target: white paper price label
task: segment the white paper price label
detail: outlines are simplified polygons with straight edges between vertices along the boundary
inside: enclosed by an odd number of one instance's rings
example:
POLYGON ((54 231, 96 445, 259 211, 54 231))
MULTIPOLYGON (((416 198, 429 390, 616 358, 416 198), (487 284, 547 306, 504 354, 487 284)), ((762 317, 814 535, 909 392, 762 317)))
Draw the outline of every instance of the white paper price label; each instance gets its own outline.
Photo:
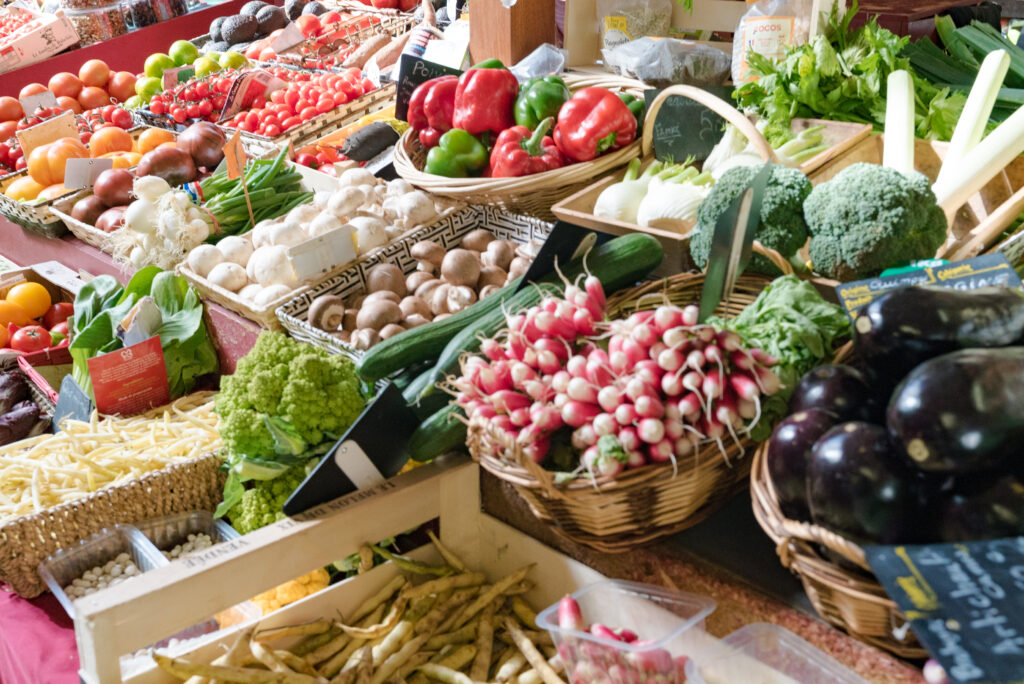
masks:
POLYGON ((317 237, 287 249, 287 254, 291 262, 297 278, 300 281, 327 274, 340 265, 348 263, 357 257, 353 241, 354 229, 348 224, 317 237))
POLYGON ((279 54, 287 51, 303 42, 305 37, 297 25, 291 21, 284 29, 270 44, 270 48, 275 52, 279 54))
POLYGON ((59 106, 56 97, 51 90, 45 90, 41 92, 19 99, 23 110, 26 116, 30 116, 40 107, 46 108, 59 106))
POLYGON ((335 463, 345 476, 359 489, 365 489, 373 486, 385 480, 384 476, 355 440, 346 440, 336 450, 334 454, 335 463))
POLYGON ((164 70, 162 76, 162 84, 164 90, 171 90, 179 84, 187 81, 195 76, 195 69, 194 65, 187 65, 164 70))
POLYGON ((16 132, 16 135, 27 158, 36 147, 65 137, 80 138, 75 121, 74 114, 69 110, 61 114, 36 125, 16 132))
POLYGON ((113 159, 105 158, 71 158, 66 161, 64 186, 68 189, 79 189, 92 186, 97 178, 103 171, 113 168, 113 159))

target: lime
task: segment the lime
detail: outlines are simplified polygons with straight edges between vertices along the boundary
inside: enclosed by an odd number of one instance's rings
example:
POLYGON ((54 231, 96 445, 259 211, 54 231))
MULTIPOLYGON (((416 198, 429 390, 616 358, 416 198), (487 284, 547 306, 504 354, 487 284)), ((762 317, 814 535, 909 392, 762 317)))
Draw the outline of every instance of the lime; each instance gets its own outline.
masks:
POLYGON ((144 77, 136 81, 135 90, 138 97, 144 102, 148 103, 152 96, 162 91, 162 83, 160 79, 155 77, 144 77))
POLYGON ((218 62, 208 56, 204 56, 197 59, 194 64, 196 76, 201 78, 221 70, 221 67, 218 62))
POLYGON ((198 58, 199 54, 198 49, 190 42, 186 40, 177 40, 170 47, 168 54, 174 61, 175 65, 180 66, 191 64, 198 58))
POLYGON ((229 51, 221 55, 220 64, 223 68, 240 68, 248 65, 249 63, 247 58, 239 52, 229 51))
POLYGON ((144 72, 147 77, 160 78, 165 70, 176 67, 175 61, 168 55, 163 53, 153 53, 146 59, 144 67, 144 72))

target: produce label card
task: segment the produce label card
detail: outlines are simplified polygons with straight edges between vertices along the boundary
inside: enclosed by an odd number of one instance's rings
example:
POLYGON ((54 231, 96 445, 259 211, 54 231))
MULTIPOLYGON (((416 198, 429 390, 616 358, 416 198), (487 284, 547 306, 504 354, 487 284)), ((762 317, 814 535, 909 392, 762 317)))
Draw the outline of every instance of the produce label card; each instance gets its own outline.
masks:
POLYGON ((37 147, 65 137, 71 137, 78 139, 78 132, 73 112, 67 111, 61 114, 36 125, 16 132, 16 136, 20 143, 26 158, 37 147))
POLYGON ((59 106, 56 97, 52 91, 48 90, 21 98, 20 102, 23 112, 28 116, 32 115, 39 107, 47 108, 59 106))
MULTIPOLYGON (((653 145, 656 159, 668 162, 681 162, 691 155, 697 161, 704 161, 724 134, 724 119, 704 105, 681 95, 672 95, 667 98, 658 111, 654 122, 653 145)), ((703 89, 726 101, 731 101, 732 87, 705 87, 703 89)), ((660 92, 656 89, 647 89, 644 94, 649 113, 651 103, 660 92)))
POLYGON ((402 54, 399 61, 398 76, 396 80, 396 118, 403 121, 407 120, 408 107, 411 96, 416 87, 422 83, 434 78, 445 75, 459 75, 463 72, 459 69, 435 63, 409 54, 402 54))
POLYGON ((243 175, 244 169, 247 162, 247 156, 241 141, 240 132, 236 131, 223 147, 224 157, 224 161, 227 171, 227 175, 229 179, 236 179, 243 175))
POLYGON ((163 90, 170 90, 179 84, 186 82, 195 76, 195 67, 192 65, 186 65, 165 70, 162 75, 163 90))
POLYGON ((241 74, 234 79, 225 100, 225 104, 220 117, 220 122, 231 118, 253 103, 257 97, 285 87, 285 82, 266 71, 256 70, 241 74))
POLYGON ((65 419, 85 421, 90 421, 93 408, 92 400, 78 385, 71 374, 63 376, 51 426, 51 432, 56 435, 60 430, 60 423, 65 419))
POLYGON ((297 279, 302 281, 327 274, 339 266, 353 261, 357 257, 353 241, 354 228, 346 224, 302 243, 286 248, 287 255, 290 260, 297 279))
POLYGON ((113 168, 113 159, 95 158, 70 158, 66 161, 64 186, 68 189, 78 189, 93 186, 97 177, 105 170, 113 168))
POLYGON ((294 22, 290 22, 284 29, 270 44, 271 49, 280 54, 289 50, 303 42, 305 38, 304 34, 294 22))
POLYGON ((951 681, 981 684, 1000 682, 1020 682, 1024 671, 1024 537, 965 543, 901 546, 864 546, 868 562, 888 594, 898 605, 926 650, 943 666, 951 681))
POLYGON ((1003 254, 990 254, 969 259, 886 276, 840 284, 835 288, 839 299, 851 318, 855 318, 859 310, 888 291, 901 287, 916 285, 930 285, 962 290, 969 290, 994 286, 1021 288, 1023 282, 1003 254))
POLYGON ((159 336, 154 336, 140 343, 89 359, 87 363, 93 386, 97 410, 104 414, 132 415, 169 402, 170 396, 165 363, 159 336))

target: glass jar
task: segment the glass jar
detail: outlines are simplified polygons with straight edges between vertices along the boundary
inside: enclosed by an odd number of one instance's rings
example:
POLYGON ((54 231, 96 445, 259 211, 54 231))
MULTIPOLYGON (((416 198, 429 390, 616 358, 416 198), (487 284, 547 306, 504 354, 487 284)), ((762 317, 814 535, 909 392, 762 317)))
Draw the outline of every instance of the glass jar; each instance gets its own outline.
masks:
POLYGON ((76 29, 82 46, 93 44, 127 33, 128 29, 120 3, 98 7, 83 9, 65 9, 65 15, 76 29))
POLYGON ((189 11, 186 0, 168 0, 172 13, 174 17, 186 15, 189 11))
POLYGON ((172 0, 122 0, 132 26, 136 29, 143 28, 175 17, 172 5, 172 0))

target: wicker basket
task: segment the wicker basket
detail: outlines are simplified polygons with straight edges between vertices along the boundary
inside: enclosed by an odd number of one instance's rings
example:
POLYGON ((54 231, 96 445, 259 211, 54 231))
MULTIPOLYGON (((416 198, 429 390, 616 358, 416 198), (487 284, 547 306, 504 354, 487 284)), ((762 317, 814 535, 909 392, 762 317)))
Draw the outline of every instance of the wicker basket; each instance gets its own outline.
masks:
POLYGON ((818 613, 827 621, 866 642, 905 658, 922 658, 928 655, 906 625, 906 620, 869 569, 862 549, 843 537, 816 525, 786 519, 781 512, 767 466, 768 443, 764 443, 756 452, 751 473, 751 493, 755 518, 768 536, 775 542, 782 563, 800 578, 807 594, 818 613), (824 550, 847 561, 845 568, 827 557, 824 550))
MULTIPOLYGON (((550 525, 559 534, 577 543, 608 553, 620 553, 681 531, 699 522, 745 487, 750 470, 753 443, 746 439, 726 445, 725 454, 714 444, 702 448, 699 452, 677 459, 677 465, 657 464, 626 471, 615 477, 557 485, 552 472, 545 470, 523 454, 519 447, 504 434, 492 430, 487 421, 474 419, 469 422, 467 442, 471 455, 491 474, 513 485, 539 519, 550 525)), ((608 311, 611 316, 623 317, 667 299, 678 306, 698 303, 704 282, 704 274, 681 274, 621 292, 608 300, 608 311)), ((757 276, 741 276, 728 302, 719 305, 715 314, 733 317, 754 301, 771 279, 757 276)))
POLYGON ((57 239, 67 234, 68 230, 60 218, 53 214, 51 210, 55 202, 69 198, 76 198, 81 195, 82 190, 69 190, 62 198, 33 203, 20 202, 11 198, 4 194, 11 184, 27 175, 27 170, 22 170, 6 176, 0 181, 0 213, 9 220, 27 230, 49 238, 57 239))
MULTIPOLYGON (((560 200, 590 184, 597 177, 627 163, 640 154, 640 140, 636 141, 625 147, 588 162, 574 164, 561 168, 527 176, 508 178, 449 178, 422 172, 428 150, 419 142, 416 132, 410 129, 405 132, 395 148, 394 165, 397 173, 412 184, 434 194, 450 197, 467 203, 498 206, 511 212, 534 216, 549 221, 556 220, 550 208, 560 200)), ((626 91, 639 97, 643 96, 643 84, 637 81, 609 76, 605 78, 566 76, 566 83, 572 92, 593 85, 617 91, 626 91)))

